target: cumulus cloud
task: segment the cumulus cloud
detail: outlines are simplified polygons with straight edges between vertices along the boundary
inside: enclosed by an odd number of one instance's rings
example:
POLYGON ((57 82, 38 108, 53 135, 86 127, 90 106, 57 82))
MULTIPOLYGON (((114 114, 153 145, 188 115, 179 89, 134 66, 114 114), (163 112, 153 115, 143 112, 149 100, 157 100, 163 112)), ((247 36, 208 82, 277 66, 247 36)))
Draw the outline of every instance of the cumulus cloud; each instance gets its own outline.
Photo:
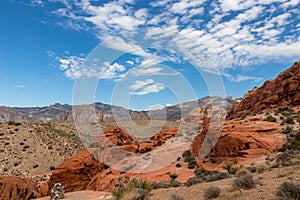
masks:
MULTIPOLYGON (((69 55, 62 57, 56 56, 55 58, 58 63, 60 68, 64 73, 67 78, 74 79, 81 79, 94 77, 104 79, 119 79, 123 77, 126 73, 125 72, 126 68, 122 65, 118 63, 114 63, 112 64, 108 62, 103 62, 99 64, 95 63, 94 65, 90 66, 86 66, 85 59, 84 57, 69 55)), ((49 53, 52 56, 56 55, 52 52, 50 50, 49 53)))
MULTIPOLYGON (((106 3, 96 3, 90 0, 83 0, 75 2, 63 1, 64 6, 52 12, 61 16, 77 30, 85 30, 84 26, 92 28, 87 30, 94 33, 106 46, 123 52, 134 51, 138 55, 144 58, 140 69, 134 73, 139 74, 146 72, 161 73, 159 68, 151 68, 154 64, 166 61, 166 57, 147 52, 136 40, 126 41, 120 37, 114 37, 110 40, 106 40, 106 35, 120 35, 130 38, 131 34, 137 32, 142 28, 146 30, 146 39, 152 40, 152 45, 158 48, 177 52, 194 65, 205 71, 212 73, 220 72, 229 77, 226 73, 229 69, 266 63, 271 60, 276 61, 283 61, 296 59, 300 57, 299 47, 300 43, 299 30, 299 0, 257 0, 253 1, 237 0, 221 0, 215 1, 183 0, 179 1, 169 0, 153 0, 149 2, 150 7, 136 6, 139 1, 127 0, 118 0, 106 3)), ((81 60, 74 61, 74 57, 67 60, 61 60, 61 68, 74 78, 80 76, 70 69, 76 69, 74 62, 81 62, 81 60)), ((114 77, 117 73, 107 72, 107 77, 114 77)), ((112 69, 121 72, 117 67, 112 69)))

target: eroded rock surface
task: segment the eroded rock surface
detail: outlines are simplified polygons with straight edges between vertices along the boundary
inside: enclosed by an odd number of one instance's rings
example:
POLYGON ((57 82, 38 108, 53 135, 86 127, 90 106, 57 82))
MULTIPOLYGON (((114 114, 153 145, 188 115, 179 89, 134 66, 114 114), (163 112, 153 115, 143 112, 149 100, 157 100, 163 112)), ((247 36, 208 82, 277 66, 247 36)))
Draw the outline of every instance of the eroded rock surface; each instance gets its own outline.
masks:
POLYGON ((266 81, 260 88, 255 88, 244 95, 243 99, 235 104, 228 114, 228 118, 232 119, 243 116, 248 112, 257 113, 262 110, 288 106, 292 107, 299 106, 300 104, 300 62, 296 62, 292 67, 280 73, 278 77, 272 80, 266 81))
POLYGON ((31 180, 31 179, 26 177, 8 176, 2 176, 4 177, 0 177, 0 199, 7 200, 28 200, 41 197, 37 189, 35 181, 31 180))

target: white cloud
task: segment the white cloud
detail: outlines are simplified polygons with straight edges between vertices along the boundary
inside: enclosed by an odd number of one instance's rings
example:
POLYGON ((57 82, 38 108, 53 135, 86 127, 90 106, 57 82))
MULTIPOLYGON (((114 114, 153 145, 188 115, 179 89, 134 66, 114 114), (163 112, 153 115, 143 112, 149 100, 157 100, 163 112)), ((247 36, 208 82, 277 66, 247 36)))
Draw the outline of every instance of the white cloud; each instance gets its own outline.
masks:
POLYGON ((129 60, 125 62, 128 64, 131 65, 135 64, 134 63, 134 61, 130 60, 129 60))
MULTIPOLYGON (((111 64, 107 62, 104 62, 100 64, 95 64, 91 66, 86 66, 85 63, 85 58, 78 56, 71 56, 69 55, 64 57, 60 57, 56 56, 56 60, 58 61, 60 69, 62 70, 67 78, 74 79, 81 79, 94 77, 98 78, 107 79, 116 79, 121 78, 124 76, 126 68, 122 65, 118 63, 111 64)), ((52 52, 49 53, 52 57, 55 54, 52 52)))
POLYGON ((16 85, 13 87, 21 89, 25 89, 27 87, 23 85, 16 85))
POLYGON ((155 82, 154 81, 153 79, 148 79, 144 81, 138 80, 132 85, 131 84, 130 88, 136 90, 144 87, 155 82))
POLYGON ((159 83, 155 83, 153 79, 146 79, 145 81, 137 80, 134 84, 129 87, 135 91, 130 92, 130 94, 135 95, 145 95, 147 94, 160 92, 160 91, 165 89, 165 87, 164 85, 159 83))
POLYGON ((163 105, 159 104, 156 104, 148 106, 147 110, 159 110, 164 108, 163 105))
POLYGON ((230 81, 235 82, 250 81, 248 80, 254 81, 256 82, 261 81, 264 79, 259 77, 246 76, 242 75, 238 75, 230 81))
MULTIPOLYGON (((105 40, 103 44, 110 48, 125 52, 132 52, 144 58, 139 67, 131 71, 137 75, 161 73, 161 69, 152 65, 171 59, 164 56, 159 56, 145 50, 139 41, 134 41, 135 38, 130 38, 132 32, 137 32, 142 28, 146 29, 146 39, 150 40, 153 47, 176 52, 196 66, 210 73, 216 73, 220 70, 225 76, 228 68, 250 66, 264 63, 270 60, 280 60, 295 59, 300 57, 299 46, 300 41, 299 34, 299 19, 297 15, 299 0, 220 0, 209 3, 204 0, 183 0, 179 1, 169 0, 158 0, 150 1, 150 7, 146 8, 135 6, 139 1, 127 0, 119 0, 97 5, 92 0, 84 0, 74 3, 64 1, 65 7, 58 9, 55 13, 68 19, 74 24, 73 28, 77 30, 85 30, 85 27, 89 27, 88 31, 93 30, 98 32, 94 33, 103 41, 104 36, 111 35, 119 35, 128 40, 113 36, 110 40, 105 40), (204 5, 210 5, 204 9, 204 5)), ((75 67, 74 60, 70 58, 66 60, 60 60, 62 70, 68 69, 70 77, 81 76, 78 70, 72 71, 75 67)), ((105 70, 106 77, 116 77, 121 71, 112 72, 121 68, 111 68, 114 70, 105 70)), ((246 77, 236 77, 240 80, 246 77)))
POLYGON ((131 71, 131 74, 135 76, 155 75, 159 75, 160 73, 163 69, 164 68, 154 67, 144 68, 138 67, 140 68, 136 68, 131 71))

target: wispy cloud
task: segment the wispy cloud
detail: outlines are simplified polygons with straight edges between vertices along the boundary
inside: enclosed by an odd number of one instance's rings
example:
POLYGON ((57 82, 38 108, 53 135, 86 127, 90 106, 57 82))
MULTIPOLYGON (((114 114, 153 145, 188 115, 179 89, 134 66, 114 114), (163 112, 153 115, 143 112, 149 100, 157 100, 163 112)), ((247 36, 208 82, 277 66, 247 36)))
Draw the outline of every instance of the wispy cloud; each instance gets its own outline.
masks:
POLYGON ((24 89, 27 87, 24 85, 14 85, 15 88, 24 89))
POLYGON ((155 83, 153 79, 147 79, 144 81, 139 80, 135 81, 136 82, 129 87, 135 91, 130 92, 130 94, 135 95, 145 95, 147 94, 160 92, 160 91, 165 89, 165 87, 164 85, 159 83, 155 83))
MULTIPOLYGON (((239 0, 213 1, 183 0, 179 1, 167 0, 154 0, 149 3, 150 7, 136 6, 137 1, 118 0, 101 4, 96 3, 90 0, 83 0, 74 2, 64 1, 64 6, 52 12, 73 24, 73 28, 78 30, 83 26, 90 27, 96 36, 102 40, 108 35, 121 35, 130 38, 131 33, 138 32, 142 27, 146 32, 146 39, 151 39, 153 46, 172 52, 174 51, 179 53, 197 67, 213 74, 220 70, 224 75, 231 68, 250 66, 265 63, 271 60, 282 61, 300 58, 299 16, 299 0, 261 0, 251 1, 239 0)), ((133 49, 137 55, 141 56, 146 60, 142 64, 148 67, 154 63, 165 61, 166 57, 147 52, 133 37, 131 41, 125 41, 120 38, 114 37, 112 41, 107 41, 107 46, 126 52, 133 49)))
POLYGON ((258 82, 263 80, 263 78, 259 77, 247 76, 241 75, 237 75, 234 79, 233 77, 231 81, 233 82, 237 82, 248 81, 250 80, 253 81, 258 82))
POLYGON ((148 106, 147 110, 157 110, 162 109, 165 107, 163 105, 159 104, 155 104, 148 106))

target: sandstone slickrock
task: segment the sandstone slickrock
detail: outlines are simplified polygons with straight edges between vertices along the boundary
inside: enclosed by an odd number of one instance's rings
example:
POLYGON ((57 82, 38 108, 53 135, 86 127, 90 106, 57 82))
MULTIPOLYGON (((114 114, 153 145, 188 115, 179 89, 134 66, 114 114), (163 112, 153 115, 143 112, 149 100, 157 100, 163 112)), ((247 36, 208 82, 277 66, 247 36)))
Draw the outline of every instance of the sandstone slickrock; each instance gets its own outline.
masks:
POLYGON ((263 121, 263 118, 252 117, 247 119, 247 122, 240 120, 230 120, 225 123, 221 130, 208 129, 208 125, 206 125, 200 134, 196 138, 191 146, 191 150, 194 156, 198 156, 202 145, 206 145, 207 148, 212 148, 205 158, 197 159, 198 165, 205 166, 209 169, 214 167, 218 168, 224 164, 223 161, 242 164, 250 164, 257 159, 264 157, 265 154, 275 152, 284 145, 284 135, 280 133, 281 129, 276 123, 263 121), (211 143, 215 140, 216 142, 215 146, 211 147, 207 144, 203 144, 204 139, 209 132, 211 135, 208 141, 211 143))
POLYGON ((7 200, 28 200, 41 197, 37 189, 35 181, 34 181, 29 178, 25 177, 7 176, 2 176, 4 177, 0 177, 0 199, 7 200))
POLYGON ((236 102, 228 114, 228 119, 232 119, 243 116, 248 112, 257 113, 260 111, 267 109, 275 109, 275 108, 288 106, 292 107, 299 106, 300 104, 300 62, 295 62, 293 66, 279 74, 277 78, 267 81, 260 87, 252 90, 245 94, 242 100, 238 102, 236 102))

